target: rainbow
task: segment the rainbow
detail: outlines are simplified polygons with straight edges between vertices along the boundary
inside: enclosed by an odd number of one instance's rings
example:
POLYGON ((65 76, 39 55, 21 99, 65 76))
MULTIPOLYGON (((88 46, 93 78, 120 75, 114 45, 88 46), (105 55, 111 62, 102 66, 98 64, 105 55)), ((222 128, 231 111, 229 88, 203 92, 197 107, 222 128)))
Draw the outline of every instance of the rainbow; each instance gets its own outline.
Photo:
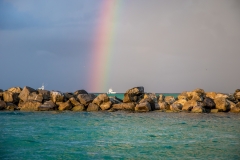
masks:
POLYGON ((89 80, 88 85, 88 91, 93 93, 100 92, 106 92, 109 86, 107 86, 109 78, 110 67, 111 57, 113 55, 114 37, 115 30, 116 26, 116 21, 121 0, 102 0, 101 4, 100 5, 100 10, 98 22, 97 26, 95 29, 94 37, 96 37, 94 40, 92 48, 94 48, 93 49, 90 55, 90 65, 91 63, 88 79, 89 80))

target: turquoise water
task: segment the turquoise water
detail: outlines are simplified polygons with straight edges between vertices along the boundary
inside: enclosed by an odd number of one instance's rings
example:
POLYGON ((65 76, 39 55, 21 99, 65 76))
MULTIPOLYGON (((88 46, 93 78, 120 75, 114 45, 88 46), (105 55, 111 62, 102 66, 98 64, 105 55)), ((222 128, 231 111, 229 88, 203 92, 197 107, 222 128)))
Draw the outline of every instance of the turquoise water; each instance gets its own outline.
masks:
POLYGON ((148 112, 150 113, 112 112, 54 112, 25 112, 16 111, 12 112, 0 112, 1 121, 0 122, 0 159, 82 159, 217 159, 240 159, 240 131, 239 127, 240 119, 240 115, 231 113, 204 114, 182 113, 148 112))
MULTIPOLYGON (((174 96, 175 98, 180 94, 178 93, 156 93, 156 95, 163 94, 165 96, 174 96)), ((124 97, 124 93, 117 93, 115 94, 108 94, 109 98, 111 96, 116 96, 118 98, 123 99, 124 97)), ((99 93, 96 93, 97 96, 99 93)))

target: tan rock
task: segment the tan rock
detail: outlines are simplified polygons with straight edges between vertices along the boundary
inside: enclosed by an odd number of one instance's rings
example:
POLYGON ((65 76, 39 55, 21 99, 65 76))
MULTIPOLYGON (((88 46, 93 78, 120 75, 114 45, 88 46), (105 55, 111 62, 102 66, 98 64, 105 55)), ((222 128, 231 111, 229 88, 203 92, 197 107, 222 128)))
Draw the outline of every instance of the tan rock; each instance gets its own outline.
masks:
POLYGON ((34 101, 27 101, 23 102, 23 104, 21 106, 20 110, 23 111, 38 111, 38 107, 42 105, 40 102, 34 101))
POLYGON ((160 110, 170 110, 170 105, 168 103, 164 102, 158 102, 159 107, 160 105, 160 110))
POLYGON ((191 92, 191 97, 193 97, 189 100, 202 101, 203 101, 204 97, 203 97, 202 93, 198 92, 191 92))
POLYGON ((20 92, 23 90, 19 87, 11 87, 13 88, 9 88, 8 91, 15 93, 20 94, 20 92))
POLYGON ((202 113, 206 111, 200 106, 194 106, 191 111, 193 113, 202 113))
POLYGON ((131 94, 140 95, 138 94, 143 94, 144 92, 144 87, 140 86, 142 87, 135 87, 130 89, 126 91, 126 93, 131 94))
POLYGON ((26 85, 20 93, 18 97, 23 101, 26 102, 28 99, 29 94, 33 92, 38 92, 36 90, 30 87, 27 86, 26 85))
POLYGON ((228 95, 226 94, 218 93, 215 98, 223 98, 227 99, 228 97, 228 95))
POLYGON ((174 103, 176 101, 174 97, 172 96, 166 96, 165 98, 165 102, 169 104, 170 105, 174 103))
POLYGON ((151 111, 151 107, 150 103, 146 102, 142 102, 144 103, 140 103, 136 105, 135 110, 135 111, 140 112, 146 112, 151 111))
POLYGON ((72 96, 69 100, 72 104, 74 106, 81 106, 79 101, 78 101, 73 97, 72 96))
POLYGON ((180 103, 174 102, 174 103, 170 105, 170 110, 174 111, 178 111, 182 110, 183 105, 180 103))
POLYGON ((185 103, 184 104, 182 110, 189 111, 191 111, 193 107, 197 106, 198 104, 196 100, 190 100, 185 103))
POLYGON ((92 103, 90 103, 87 108, 87 111, 90 112, 95 111, 99 111, 100 109, 101 108, 97 105, 92 103))
POLYGON ((63 102, 64 100, 64 96, 61 92, 55 91, 51 91, 50 96, 51 96, 51 100, 55 103, 59 102, 63 102))
POLYGON ((159 95, 158 104, 160 101, 160 103, 165 101, 165 96, 162 94, 159 95))
POLYGON ((136 107, 135 103, 121 103, 117 104, 113 104, 112 108, 116 110, 129 110, 134 111, 135 109, 135 105, 136 107))
POLYGON ((42 103, 43 99, 43 98, 42 94, 38 94, 35 92, 33 92, 29 94, 27 98, 28 101, 37 101, 41 103, 42 103))
POLYGON ((178 100, 185 99, 183 100, 188 100, 188 96, 187 92, 182 92, 182 93, 178 95, 178 100))
POLYGON ((211 113, 218 113, 218 109, 211 109, 211 113))
POLYGON ((84 111, 85 109, 84 105, 82 104, 81 104, 74 106, 72 109, 72 111, 76 111, 74 112, 80 111, 84 111))
POLYGON ((18 94, 10 91, 4 91, 3 94, 3 100, 6 102, 13 103, 17 103, 19 101, 18 94))
POLYGON ((71 110, 72 109, 72 105, 71 105, 70 101, 66 101, 68 102, 64 102, 59 105, 58 110, 62 111, 65 110, 71 110))
POLYGON ((221 111, 225 112, 230 110, 230 105, 226 98, 222 97, 217 97, 216 95, 216 99, 215 97, 214 101, 216 105, 216 110, 217 108, 219 112, 220 111, 221 113, 221 111))
POLYGON ((237 89, 234 94, 235 100, 236 98, 239 102, 240 100, 240 89, 237 89))
POLYGON ((109 102, 110 100, 107 94, 99 94, 93 101, 92 103, 97 104, 99 107, 102 103, 106 102, 109 102))
POLYGON ((100 106, 101 109, 103 110, 107 110, 111 108, 112 104, 112 102, 110 101, 106 101, 108 102, 103 102, 100 106))
POLYGON ((217 94, 216 92, 207 92, 206 95, 206 97, 208 97, 212 99, 216 99, 215 98, 217 94))

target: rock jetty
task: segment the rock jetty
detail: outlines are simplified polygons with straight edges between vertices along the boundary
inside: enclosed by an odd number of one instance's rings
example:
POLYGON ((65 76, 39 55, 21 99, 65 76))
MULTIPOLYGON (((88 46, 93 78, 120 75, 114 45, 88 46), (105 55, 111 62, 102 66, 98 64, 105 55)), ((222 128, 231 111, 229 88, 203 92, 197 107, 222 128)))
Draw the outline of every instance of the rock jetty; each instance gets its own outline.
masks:
POLYGON ((174 112, 208 113, 225 112, 229 112, 240 113, 240 89, 237 89, 233 95, 213 92, 206 92, 202 89, 196 89, 192 91, 186 91, 179 94, 177 98, 171 96, 157 95, 153 93, 144 93, 144 87, 135 87, 125 91, 123 100, 116 97, 110 97, 106 94, 98 94, 100 95, 90 94, 84 90, 78 90, 73 93, 63 93, 59 91, 52 91, 37 89, 37 90, 27 86, 26 85, 23 89, 19 87, 13 87, 4 91, 0 89, 0 110, 7 110, 12 111, 16 110, 25 111, 50 111, 57 110, 62 111, 66 110, 75 111, 86 111, 90 112, 95 111, 109 111, 111 112, 121 110, 125 110, 133 112, 147 112, 151 111, 174 112))

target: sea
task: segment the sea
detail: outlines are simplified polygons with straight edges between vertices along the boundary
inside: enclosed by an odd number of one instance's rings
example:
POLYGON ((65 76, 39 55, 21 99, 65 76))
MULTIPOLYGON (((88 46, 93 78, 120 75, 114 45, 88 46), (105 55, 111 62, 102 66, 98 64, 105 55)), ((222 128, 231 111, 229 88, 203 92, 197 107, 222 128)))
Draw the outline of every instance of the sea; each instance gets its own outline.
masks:
POLYGON ((10 111, 0 111, 0 160, 6 160, 65 159, 161 159, 192 159, 197 159, 236 160, 240 159, 240 114, 230 113, 187 113, 183 112, 177 113, 171 113, 155 111, 144 113, 136 113, 125 111, 110 112, 106 111, 92 112, 74 112, 68 111, 60 112, 56 111, 36 112, 10 111))

